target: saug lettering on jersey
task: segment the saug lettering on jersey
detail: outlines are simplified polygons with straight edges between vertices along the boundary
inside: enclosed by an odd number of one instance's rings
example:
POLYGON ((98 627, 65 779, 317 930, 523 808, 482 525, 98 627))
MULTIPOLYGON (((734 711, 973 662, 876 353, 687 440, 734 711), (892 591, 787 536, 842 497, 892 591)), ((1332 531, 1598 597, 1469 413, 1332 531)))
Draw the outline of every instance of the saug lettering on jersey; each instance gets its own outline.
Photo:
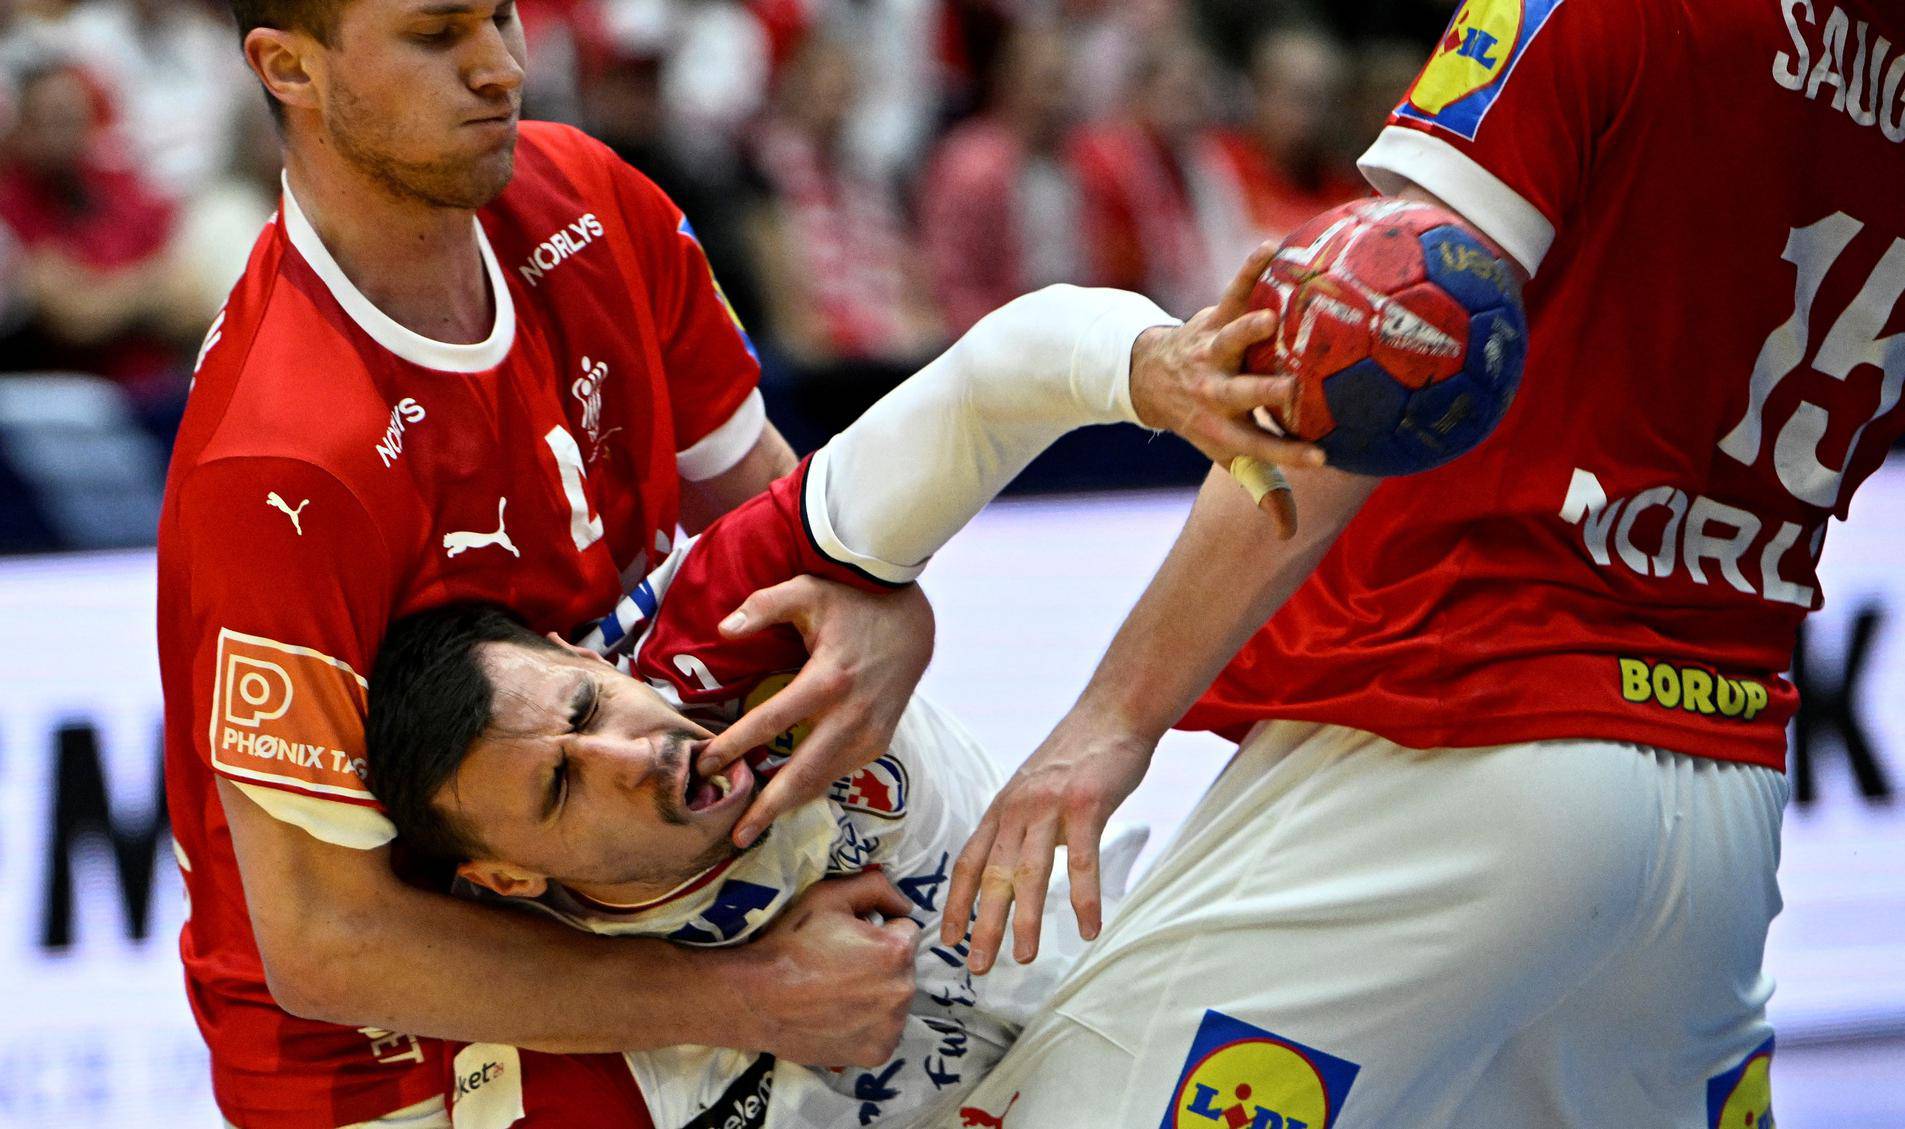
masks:
POLYGON ((1887 60, 1888 52, 1896 45, 1865 19, 1849 16, 1843 7, 1834 4, 1821 21, 1814 0, 1778 0, 1791 46, 1777 51, 1772 58, 1772 78, 1782 87, 1843 112, 1857 125, 1876 128, 1892 143, 1905 143, 1905 50, 1887 60))
POLYGON ((1563 0, 1464 0, 1415 85, 1396 112, 1398 116, 1428 122, 1472 141, 1522 54, 1563 0))
POLYGON ((1905 154, 1894 135, 1905 112, 1905 8, 1889 0, 1572 0, 1551 4, 1466 3, 1424 75, 1359 164, 1381 191, 1419 187, 1440 197, 1508 249, 1529 273, 1527 374, 1515 403, 1486 442, 1446 467, 1380 485, 1309 580, 1221 675, 1184 724, 1238 735, 1266 716, 1351 725, 1419 749, 1592 736, 1782 769, 1797 695, 1784 672, 1803 616, 1827 598, 1816 575, 1828 528, 1905 428, 1905 222, 1897 205, 1905 154), (1799 166, 1802 175, 1770 175, 1769 162, 1799 166))

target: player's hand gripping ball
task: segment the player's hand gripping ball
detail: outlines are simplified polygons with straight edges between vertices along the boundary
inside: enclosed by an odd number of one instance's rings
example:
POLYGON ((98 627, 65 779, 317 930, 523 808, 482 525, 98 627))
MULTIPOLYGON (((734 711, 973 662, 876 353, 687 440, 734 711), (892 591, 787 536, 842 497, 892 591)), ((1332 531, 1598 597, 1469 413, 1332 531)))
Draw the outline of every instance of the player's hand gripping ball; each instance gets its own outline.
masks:
POLYGON ((1298 391, 1288 413, 1257 409, 1256 420, 1272 430, 1319 444, 1333 467, 1364 475, 1391 476, 1420 472, 1445 463, 1477 445, 1502 418, 1518 386, 1526 349, 1526 324, 1518 276, 1505 257, 1456 214, 1426 203, 1378 197, 1347 204, 1318 216, 1283 243, 1252 293, 1252 307, 1277 309, 1282 320, 1276 337, 1253 346, 1244 361, 1248 371, 1294 375, 1298 391))

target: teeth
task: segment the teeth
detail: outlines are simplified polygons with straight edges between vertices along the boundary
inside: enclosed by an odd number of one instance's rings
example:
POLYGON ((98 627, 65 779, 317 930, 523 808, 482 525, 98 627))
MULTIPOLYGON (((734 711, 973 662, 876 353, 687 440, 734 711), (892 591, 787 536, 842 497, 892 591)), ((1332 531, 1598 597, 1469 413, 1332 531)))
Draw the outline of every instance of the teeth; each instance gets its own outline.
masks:
POLYGON ((711 782, 714 786, 721 796, 725 797, 731 793, 734 785, 727 777, 717 775, 711 778, 711 782))

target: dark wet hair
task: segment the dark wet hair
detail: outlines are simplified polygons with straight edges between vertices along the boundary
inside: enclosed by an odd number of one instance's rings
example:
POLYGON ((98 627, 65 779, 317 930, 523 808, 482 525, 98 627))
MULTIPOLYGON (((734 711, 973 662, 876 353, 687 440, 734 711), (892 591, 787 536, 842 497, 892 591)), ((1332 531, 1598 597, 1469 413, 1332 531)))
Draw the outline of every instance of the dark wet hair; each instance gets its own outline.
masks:
POLYGON ((560 649, 500 607, 486 604, 454 604, 411 615, 394 623, 384 638, 370 679, 367 742, 370 786, 408 846, 437 859, 461 863, 482 853, 478 838, 431 802, 491 723, 494 691, 475 654, 480 644, 498 642, 549 650, 560 649))

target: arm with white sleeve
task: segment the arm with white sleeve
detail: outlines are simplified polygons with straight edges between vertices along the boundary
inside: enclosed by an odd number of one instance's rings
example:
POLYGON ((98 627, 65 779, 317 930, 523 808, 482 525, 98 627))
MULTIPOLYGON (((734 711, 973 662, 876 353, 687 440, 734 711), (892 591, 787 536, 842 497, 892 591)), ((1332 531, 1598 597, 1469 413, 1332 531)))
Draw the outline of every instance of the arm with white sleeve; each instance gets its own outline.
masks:
POLYGON ((1148 299, 1125 291, 1057 285, 1017 299, 984 318, 945 353, 903 383, 815 454, 808 474, 802 510, 818 548, 828 556, 892 584, 917 578, 929 558, 1052 443, 1073 429, 1092 424, 1139 421, 1129 393, 1132 345, 1147 328, 1180 324, 1148 299))
MULTIPOLYGON (((1121 291, 1055 286, 1015 300, 978 323, 953 347, 874 406, 814 457, 801 504, 803 523, 824 556, 889 584, 904 584, 919 575, 927 559, 1055 439, 1080 426, 1123 421, 1166 426, 1218 461, 1246 453, 1270 463, 1314 465, 1321 455, 1313 447, 1269 435, 1247 420, 1251 408, 1288 397, 1288 378, 1239 374, 1245 350, 1275 331, 1275 314, 1248 311, 1247 298, 1272 249, 1266 246, 1248 259, 1219 303, 1181 325, 1146 298, 1121 291)), ((813 657, 795 681, 710 743, 697 762, 700 772, 711 772, 820 711, 832 687, 848 683, 855 673, 818 660, 826 651, 825 631, 785 610, 790 591, 811 580, 799 579, 752 595, 720 629, 730 639, 782 622, 799 628, 813 657)), ((823 791, 829 782, 878 756, 880 745, 839 733, 839 718, 816 722, 801 750, 760 795, 735 829, 735 843, 746 846, 779 814, 823 791)), ((859 728, 878 733, 878 717, 859 728)))

